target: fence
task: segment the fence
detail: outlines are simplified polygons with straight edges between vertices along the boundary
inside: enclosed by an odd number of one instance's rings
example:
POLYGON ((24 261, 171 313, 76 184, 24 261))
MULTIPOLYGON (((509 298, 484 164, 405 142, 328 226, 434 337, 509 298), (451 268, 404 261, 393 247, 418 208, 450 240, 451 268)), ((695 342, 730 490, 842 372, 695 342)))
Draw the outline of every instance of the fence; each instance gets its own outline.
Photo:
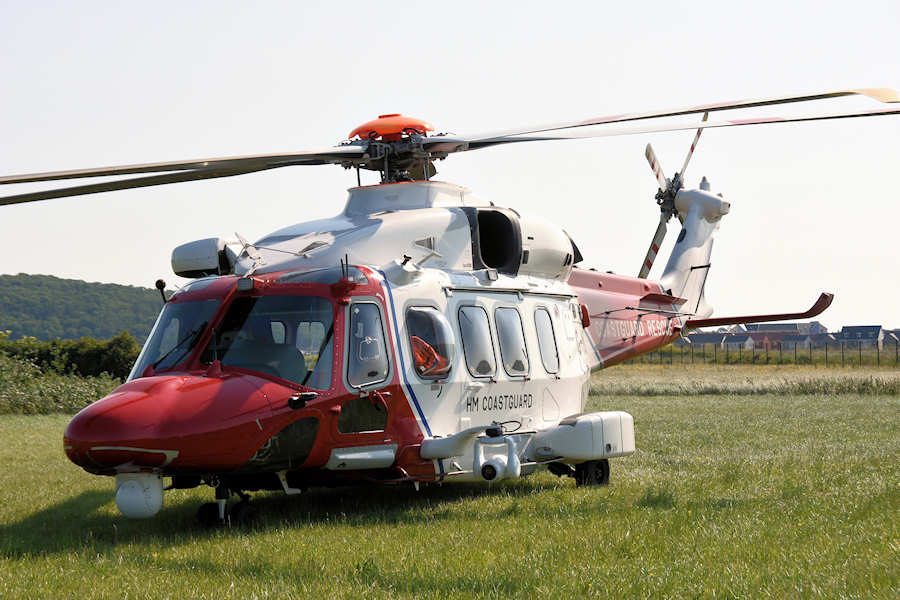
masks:
POLYGON ((755 364, 832 366, 851 367, 865 366, 900 367, 900 343, 888 344, 881 348, 875 347, 866 347, 863 343, 845 342, 837 342, 818 347, 783 344, 777 347, 747 350, 741 347, 725 346, 714 344, 684 345, 677 347, 670 345, 653 352, 628 360, 625 364, 755 364))

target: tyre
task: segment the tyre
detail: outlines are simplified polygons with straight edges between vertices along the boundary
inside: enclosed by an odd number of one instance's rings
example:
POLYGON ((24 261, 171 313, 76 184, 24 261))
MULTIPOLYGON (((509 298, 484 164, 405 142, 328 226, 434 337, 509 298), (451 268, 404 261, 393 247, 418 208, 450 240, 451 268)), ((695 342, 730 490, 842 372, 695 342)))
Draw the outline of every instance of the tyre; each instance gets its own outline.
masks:
POLYGON ((608 459, 589 461, 576 465, 574 479, 578 487, 584 486, 609 485, 610 469, 608 459))

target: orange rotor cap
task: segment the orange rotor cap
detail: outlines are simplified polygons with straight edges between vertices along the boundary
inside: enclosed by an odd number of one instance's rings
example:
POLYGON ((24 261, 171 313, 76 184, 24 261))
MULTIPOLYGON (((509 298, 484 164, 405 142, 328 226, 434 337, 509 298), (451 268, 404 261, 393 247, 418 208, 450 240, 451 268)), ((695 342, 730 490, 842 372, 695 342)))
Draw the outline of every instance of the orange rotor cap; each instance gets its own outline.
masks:
POLYGON ((429 123, 423 120, 398 114, 381 115, 376 119, 365 123, 355 128, 348 136, 350 140, 357 136, 363 139, 375 139, 380 138, 385 141, 395 141, 401 139, 402 134, 413 132, 423 135, 428 131, 433 131, 434 127, 429 123))

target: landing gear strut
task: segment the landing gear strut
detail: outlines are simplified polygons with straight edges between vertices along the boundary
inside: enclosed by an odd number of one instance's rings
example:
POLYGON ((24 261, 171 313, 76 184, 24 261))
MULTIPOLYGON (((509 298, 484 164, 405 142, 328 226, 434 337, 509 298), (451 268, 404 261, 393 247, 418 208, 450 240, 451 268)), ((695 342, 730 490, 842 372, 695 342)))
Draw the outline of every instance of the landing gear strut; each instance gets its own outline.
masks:
POLYGON ((221 484, 216 486, 215 497, 217 501, 202 504, 197 511, 197 519, 205 527, 219 526, 229 524, 233 526, 245 524, 250 521, 255 512, 249 503, 250 499, 249 495, 238 490, 233 490, 221 484), (240 500, 229 508, 226 503, 232 494, 239 496, 240 500))

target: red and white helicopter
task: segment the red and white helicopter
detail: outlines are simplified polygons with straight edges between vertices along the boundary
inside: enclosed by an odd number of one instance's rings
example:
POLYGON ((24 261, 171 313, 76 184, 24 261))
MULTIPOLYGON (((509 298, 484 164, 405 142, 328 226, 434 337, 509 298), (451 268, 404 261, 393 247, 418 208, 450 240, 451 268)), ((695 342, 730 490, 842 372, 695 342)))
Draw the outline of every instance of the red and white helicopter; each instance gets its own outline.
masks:
POLYGON ((897 92, 886 89, 859 89, 605 117, 480 135, 432 135, 429 123, 400 115, 384 115, 353 130, 347 142, 322 150, 99 168, 2 177, 0 185, 128 174, 141 176, 0 198, 3 205, 131 188, 230 176, 288 166, 331 164, 381 172, 380 185, 351 187, 344 210, 334 218, 291 225, 254 242, 205 239, 178 246, 171 255, 174 272, 194 280, 168 298, 126 383, 74 416, 64 434, 67 457, 90 473, 115 477, 117 506, 126 517, 147 518, 161 510, 164 489, 212 486, 217 502, 202 505, 197 515, 207 523, 246 518, 249 490, 279 490, 292 495, 312 486, 499 480, 520 477, 542 467, 587 486, 609 482, 609 459, 635 452, 633 417, 621 411, 584 413, 591 373, 670 343, 691 327, 813 317, 829 306, 832 296, 824 293, 808 312, 714 319, 703 295, 714 234, 731 206, 703 180, 697 189, 684 189, 685 172, 702 128, 899 114, 896 107, 798 117, 707 121, 709 113, 858 95, 889 103, 900 103, 897 92), (690 129, 698 129, 681 171, 666 179, 649 144, 645 153, 659 185, 660 222, 637 278, 576 268, 582 257, 574 241, 556 224, 478 199, 463 187, 433 180, 433 161, 455 153, 504 144, 690 129), (646 279, 673 215, 682 226, 660 281, 646 279), (702 114, 702 122, 609 130, 610 125, 702 114))

